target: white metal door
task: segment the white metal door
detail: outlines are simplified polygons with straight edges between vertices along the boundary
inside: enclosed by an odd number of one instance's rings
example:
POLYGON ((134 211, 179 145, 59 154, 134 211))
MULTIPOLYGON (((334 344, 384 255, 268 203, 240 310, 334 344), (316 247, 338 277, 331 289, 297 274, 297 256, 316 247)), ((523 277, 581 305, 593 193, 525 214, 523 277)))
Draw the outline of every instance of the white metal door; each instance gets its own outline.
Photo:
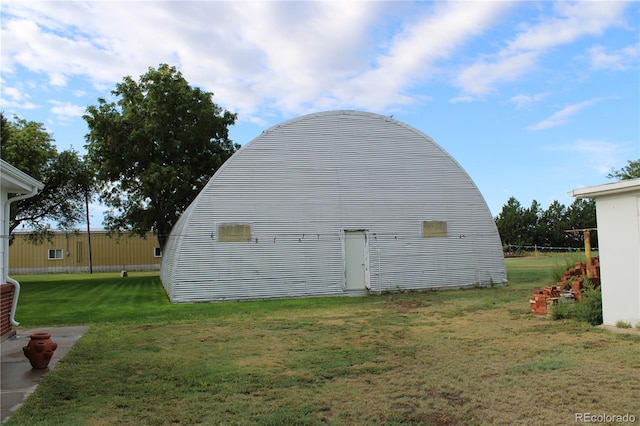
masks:
POLYGON ((364 230, 356 231, 344 231, 345 243, 344 249, 345 257, 345 290, 363 290, 369 287, 369 278, 368 249, 366 235, 364 230))

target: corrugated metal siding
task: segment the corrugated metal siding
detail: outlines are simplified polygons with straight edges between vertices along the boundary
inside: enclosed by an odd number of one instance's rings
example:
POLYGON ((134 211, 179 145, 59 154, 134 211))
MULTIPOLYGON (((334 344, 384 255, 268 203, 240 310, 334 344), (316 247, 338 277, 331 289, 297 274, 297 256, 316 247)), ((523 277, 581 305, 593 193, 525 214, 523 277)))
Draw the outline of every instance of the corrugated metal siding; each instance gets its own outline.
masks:
POLYGON ((95 272, 119 271, 125 269, 130 271, 151 270, 160 270, 161 258, 155 256, 155 249, 159 247, 157 237, 151 233, 143 237, 125 234, 121 235, 107 233, 103 231, 91 231, 91 265, 89 264, 88 245, 88 236, 87 232, 55 233, 50 239, 34 244, 28 237, 28 233, 16 232, 14 241, 10 248, 10 273, 18 274, 87 272, 91 269, 95 272), (63 257, 59 259, 48 259, 48 253, 49 249, 62 250, 63 257))
POLYGON ((170 298, 175 302, 343 294, 343 271, 342 230, 363 229, 368 232, 371 290, 442 288, 506 282, 506 274, 499 236, 492 217, 478 189, 461 167, 440 147, 419 131, 390 118, 368 113, 348 111, 337 111, 309 115, 285 122, 266 131, 234 155, 209 182, 175 227, 165 248, 161 277, 170 298), (217 242, 217 224, 242 223, 252 225, 251 242, 217 242), (447 221, 447 238, 422 238, 422 222, 426 220, 447 221))

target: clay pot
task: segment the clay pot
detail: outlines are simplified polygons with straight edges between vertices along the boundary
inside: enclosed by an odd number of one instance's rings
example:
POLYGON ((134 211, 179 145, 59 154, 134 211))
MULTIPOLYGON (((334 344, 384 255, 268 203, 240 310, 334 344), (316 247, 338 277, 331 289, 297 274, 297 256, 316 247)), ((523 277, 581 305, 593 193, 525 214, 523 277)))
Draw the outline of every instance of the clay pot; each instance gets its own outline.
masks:
POLYGON ((30 336, 31 340, 27 346, 23 347, 23 351, 26 357, 29 359, 30 363, 34 369, 43 369, 47 367, 58 345, 51 340, 51 335, 48 333, 35 333, 30 336))

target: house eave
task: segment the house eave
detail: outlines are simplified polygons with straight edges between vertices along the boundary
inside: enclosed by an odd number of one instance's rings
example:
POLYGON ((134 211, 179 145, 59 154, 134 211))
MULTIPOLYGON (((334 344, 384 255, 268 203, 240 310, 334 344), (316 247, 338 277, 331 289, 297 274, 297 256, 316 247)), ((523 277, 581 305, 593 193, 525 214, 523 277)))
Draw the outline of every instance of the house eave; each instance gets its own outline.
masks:
POLYGON ((640 178, 632 179, 606 184, 581 188, 572 190, 568 194, 573 197, 578 198, 594 198, 632 192, 640 192, 640 178))
POLYGON ((5 161, 0 159, 0 185, 5 192, 13 194, 27 194, 33 192, 35 190, 39 191, 44 188, 44 184, 20 170, 5 161))

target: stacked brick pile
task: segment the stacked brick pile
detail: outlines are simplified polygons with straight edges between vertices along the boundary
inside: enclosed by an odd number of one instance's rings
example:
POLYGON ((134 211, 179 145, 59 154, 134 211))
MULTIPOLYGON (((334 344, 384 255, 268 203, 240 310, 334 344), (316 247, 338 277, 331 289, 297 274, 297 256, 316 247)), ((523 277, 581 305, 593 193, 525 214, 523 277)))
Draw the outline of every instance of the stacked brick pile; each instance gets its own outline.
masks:
POLYGON ((531 312, 538 315, 546 315, 550 310, 550 306, 556 303, 559 297, 563 296, 568 298, 572 298, 579 302, 582 300, 582 290, 586 276, 596 289, 600 284, 600 269, 599 258, 595 257, 591 259, 591 263, 588 267, 585 262, 577 262, 574 267, 567 270, 559 282, 554 286, 546 286, 541 289, 534 291, 530 300, 530 304, 531 312))
POLYGON ((585 276, 589 279, 594 288, 598 288, 600 285, 600 267, 599 258, 591 258, 591 263, 588 267, 585 262, 577 262, 574 268, 571 268, 565 272, 561 280, 556 285, 559 291, 566 290, 571 291, 574 295, 577 301, 581 301, 581 291, 583 287, 585 276))
POLYGON ((546 286, 542 288, 533 292, 530 302, 531 312, 535 314, 542 315, 546 315, 548 311, 548 305, 555 303, 559 295, 556 287, 550 286, 546 286))
POLYGON ((12 304, 13 304, 14 286, 11 284, 2 284, 0 287, 0 335, 3 338, 9 335, 12 330, 10 319, 12 304))

